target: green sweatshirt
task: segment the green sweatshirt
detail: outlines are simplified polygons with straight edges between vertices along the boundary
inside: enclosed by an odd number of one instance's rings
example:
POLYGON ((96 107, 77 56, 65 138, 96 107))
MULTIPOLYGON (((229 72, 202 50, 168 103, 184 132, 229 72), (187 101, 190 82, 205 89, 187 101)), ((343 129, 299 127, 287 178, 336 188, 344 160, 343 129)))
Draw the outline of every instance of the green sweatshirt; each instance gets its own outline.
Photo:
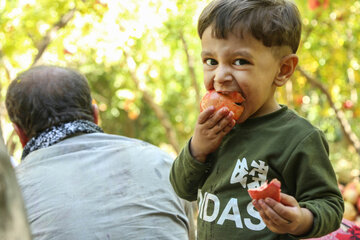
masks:
POLYGON ((284 105, 280 110, 261 117, 250 119, 241 124, 237 124, 223 140, 218 150, 209 155, 205 163, 201 163, 192 157, 189 151, 189 143, 182 151, 173 164, 170 176, 170 180, 175 190, 180 197, 191 201, 197 200, 199 208, 197 236, 201 240, 225 240, 238 239, 245 240, 296 239, 296 236, 274 234, 266 226, 253 205, 246 189, 258 187, 266 181, 276 178, 281 182, 281 192, 294 196, 302 207, 308 208, 314 214, 314 222, 311 230, 300 238, 320 237, 339 228, 343 215, 344 208, 342 196, 338 188, 336 177, 328 156, 329 151, 327 142, 322 132, 284 105))

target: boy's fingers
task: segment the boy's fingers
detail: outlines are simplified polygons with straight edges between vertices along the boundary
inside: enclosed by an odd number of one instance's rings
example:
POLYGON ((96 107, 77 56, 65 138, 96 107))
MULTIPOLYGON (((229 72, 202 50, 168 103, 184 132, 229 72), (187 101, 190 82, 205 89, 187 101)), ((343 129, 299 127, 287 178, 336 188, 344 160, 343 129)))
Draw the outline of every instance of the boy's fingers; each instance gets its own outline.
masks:
POLYGON ((214 127, 214 131, 215 133, 219 132, 219 130, 223 128, 227 125, 229 120, 227 118, 230 112, 228 108, 226 107, 224 107, 215 112, 213 116, 209 117, 204 125, 205 127, 209 129, 213 129, 214 127), (222 122, 225 121, 226 121, 226 123, 222 122))
POLYGON ((222 135, 226 136, 225 135, 229 132, 231 131, 231 130, 234 126, 236 122, 232 119, 233 115, 234 114, 229 114, 226 118, 228 119, 221 121, 221 126, 220 124, 218 130, 217 134, 222 135))
POLYGON ((290 195, 284 194, 286 193, 281 193, 281 203, 287 206, 298 206, 298 203, 294 197, 290 195))
POLYGON ((261 201, 262 200, 257 201, 259 200, 253 200, 253 202, 252 202, 254 206, 259 213, 261 217, 265 223, 270 222, 270 220, 266 214, 260 203, 261 201))
POLYGON ((270 198, 266 198, 264 202, 267 206, 268 207, 264 207, 264 209, 265 213, 269 216, 276 225, 282 225, 291 223, 292 222, 288 219, 291 219, 291 217, 289 213, 284 205, 270 198))
POLYGON ((199 114, 198 121, 199 124, 203 124, 214 114, 215 110, 216 109, 212 106, 209 107, 204 110, 204 111, 199 114))
MULTIPOLYGON (((289 204, 284 205, 284 202, 280 203, 270 198, 266 198, 265 201, 267 205, 275 211, 277 215, 281 217, 282 220, 276 223, 280 224, 284 224, 287 223, 287 224, 291 223, 291 219, 293 219, 294 215, 293 217, 292 211, 289 211, 289 204)), ((285 198, 290 200, 293 205, 292 198, 290 195, 291 198, 287 198, 286 196, 290 196, 285 194, 283 195, 286 195, 285 198)), ((282 200, 283 202, 283 197, 282 200)), ((285 201, 286 203, 286 200, 285 201)))

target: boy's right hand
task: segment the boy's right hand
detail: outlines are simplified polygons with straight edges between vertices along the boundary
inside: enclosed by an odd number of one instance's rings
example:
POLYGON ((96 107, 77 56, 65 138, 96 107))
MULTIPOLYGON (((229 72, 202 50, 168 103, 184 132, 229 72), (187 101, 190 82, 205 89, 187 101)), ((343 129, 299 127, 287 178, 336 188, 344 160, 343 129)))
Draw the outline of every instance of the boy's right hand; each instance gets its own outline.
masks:
POLYGON ((192 156, 196 159, 201 162, 205 162, 207 155, 216 150, 219 146, 223 138, 234 126, 237 122, 233 118, 234 113, 230 111, 227 107, 223 107, 216 112, 214 107, 210 106, 199 114, 198 120, 195 127, 194 134, 191 140, 190 145, 190 149, 192 156))

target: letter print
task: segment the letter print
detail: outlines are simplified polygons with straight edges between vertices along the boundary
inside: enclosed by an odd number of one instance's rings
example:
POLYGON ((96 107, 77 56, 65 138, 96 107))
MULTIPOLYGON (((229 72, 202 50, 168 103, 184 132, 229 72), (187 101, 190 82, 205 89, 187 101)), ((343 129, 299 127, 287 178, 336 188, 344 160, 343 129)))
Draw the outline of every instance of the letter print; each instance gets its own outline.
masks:
POLYGON ((264 183, 266 182, 267 175, 269 167, 265 165, 265 162, 258 159, 259 163, 255 162, 257 161, 252 161, 251 166, 253 167, 249 174, 251 177, 252 175, 252 182, 247 185, 249 189, 250 188, 256 188, 260 186, 264 183))
POLYGON ((231 184, 240 183, 244 189, 246 187, 248 171, 247 161, 246 158, 241 159, 243 160, 238 159, 235 167, 232 174, 230 182, 231 184))

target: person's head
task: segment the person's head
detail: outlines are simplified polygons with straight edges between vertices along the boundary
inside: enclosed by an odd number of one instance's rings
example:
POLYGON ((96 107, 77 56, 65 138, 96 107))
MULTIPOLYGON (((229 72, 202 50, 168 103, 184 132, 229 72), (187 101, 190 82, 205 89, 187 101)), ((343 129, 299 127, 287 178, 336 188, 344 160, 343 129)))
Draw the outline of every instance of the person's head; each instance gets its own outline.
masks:
POLYGON ((9 86, 6 97, 6 106, 10 119, 13 123, 15 130, 24 146, 28 140, 37 135, 49 127, 76 120, 88 120, 97 123, 98 119, 98 114, 96 106, 92 104, 92 100, 88 83, 86 78, 76 71, 68 68, 53 66, 36 66, 20 74, 9 86))
POLYGON ((242 122, 249 118, 263 115, 274 111, 279 107, 274 98, 275 88, 284 85, 294 72, 298 61, 296 54, 299 45, 301 34, 301 21, 298 9, 292 2, 285 0, 214 0, 205 7, 198 20, 198 32, 202 46, 202 57, 204 68, 204 82, 207 89, 214 89, 218 91, 238 91, 243 94, 246 100, 244 104, 245 110, 238 122, 242 122))

